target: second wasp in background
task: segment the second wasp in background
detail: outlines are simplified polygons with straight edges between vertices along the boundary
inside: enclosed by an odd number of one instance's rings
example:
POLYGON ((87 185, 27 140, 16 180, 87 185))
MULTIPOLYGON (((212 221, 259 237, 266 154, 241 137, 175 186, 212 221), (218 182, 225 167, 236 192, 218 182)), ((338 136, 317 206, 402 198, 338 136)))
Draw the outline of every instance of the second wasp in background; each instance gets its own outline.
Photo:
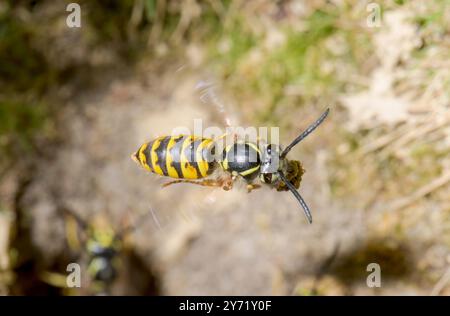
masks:
MULTIPOLYGON (((52 285, 63 289, 63 295, 154 295, 157 291, 157 284, 152 270, 145 261, 141 259, 130 241, 130 234, 136 229, 136 225, 124 225, 119 229, 115 230, 105 216, 98 215, 87 220, 83 219, 73 211, 64 208, 60 212, 64 217, 67 242, 71 254, 67 264, 76 263, 81 266, 81 288, 68 288, 66 281, 68 274, 59 272, 45 272, 40 276, 44 281, 52 285)), ((142 217, 138 223, 143 222, 142 217)))

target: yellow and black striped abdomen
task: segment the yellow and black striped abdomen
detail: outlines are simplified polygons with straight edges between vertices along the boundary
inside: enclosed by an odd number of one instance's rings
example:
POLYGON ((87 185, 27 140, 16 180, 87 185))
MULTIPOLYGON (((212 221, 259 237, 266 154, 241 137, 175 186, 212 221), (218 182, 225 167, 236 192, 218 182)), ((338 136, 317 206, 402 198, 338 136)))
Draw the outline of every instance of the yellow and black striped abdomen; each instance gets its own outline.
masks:
POLYGON ((214 149, 214 143, 212 139, 199 137, 191 135, 181 135, 177 136, 163 136, 142 145, 135 154, 136 160, 147 170, 160 175, 174 178, 195 179, 199 179, 211 174, 215 166, 210 157, 214 149))

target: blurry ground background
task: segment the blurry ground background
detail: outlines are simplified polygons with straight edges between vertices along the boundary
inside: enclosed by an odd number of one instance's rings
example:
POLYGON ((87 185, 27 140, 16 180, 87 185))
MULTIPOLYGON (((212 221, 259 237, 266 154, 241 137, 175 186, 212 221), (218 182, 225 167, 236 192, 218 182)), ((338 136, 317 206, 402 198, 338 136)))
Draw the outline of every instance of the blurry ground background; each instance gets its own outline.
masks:
POLYGON ((127 259, 113 293, 147 295, 379 295, 450 294, 450 137, 450 1, 376 1, 381 11, 380 27, 371 27, 367 1, 211 1, 126 0, 122 1, 78 1, 82 11, 82 28, 66 27, 66 1, 8 1, 0 3, 0 294, 68 294, 42 282, 38 277, 41 270, 65 273, 67 245, 63 220, 56 210, 65 206, 87 220, 100 216, 117 228, 126 220, 138 220, 140 214, 153 210, 130 237, 127 259), (236 124, 247 126, 279 126, 282 144, 291 140, 330 105, 330 118, 307 140, 289 154, 302 161, 306 171, 300 190, 313 211, 314 223, 309 226, 292 196, 265 188, 248 194, 242 187, 230 191, 183 185, 161 189, 162 179, 143 171, 130 158, 130 154, 153 137, 170 133, 177 126, 193 127, 195 117, 219 127, 223 119, 214 106, 201 101, 196 86, 203 81, 214 83, 214 92, 236 124), (368 288, 366 266, 373 261, 381 266, 382 288, 368 288))

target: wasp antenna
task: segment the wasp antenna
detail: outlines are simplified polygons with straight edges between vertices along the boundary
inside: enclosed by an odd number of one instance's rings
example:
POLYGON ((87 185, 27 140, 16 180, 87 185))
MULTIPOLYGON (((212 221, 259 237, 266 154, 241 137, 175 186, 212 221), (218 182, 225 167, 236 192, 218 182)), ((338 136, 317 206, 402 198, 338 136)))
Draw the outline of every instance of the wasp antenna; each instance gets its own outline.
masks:
POLYGON ((309 223, 311 224, 312 222, 312 216, 309 208, 304 200, 294 186, 289 181, 281 171, 278 171, 279 176, 284 183, 285 183, 288 188, 294 195, 297 200, 298 200, 302 207, 309 223))
POLYGON ((60 206, 57 208, 57 212, 62 215, 65 216, 69 216, 73 218, 77 223, 84 231, 87 230, 88 226, 89 226, 88 221, 84 219, 79 215, 72 210, 64 206, 60 206))
POLYGON ((328 107, 325 112, 312 124, 302 133, 293 141, 288 145, 282 153, 281 152, 280 158, 285 158, 289 151, 302 140, 305 138, 312 132, 324 121, 328 114, 330 110, 328 107))

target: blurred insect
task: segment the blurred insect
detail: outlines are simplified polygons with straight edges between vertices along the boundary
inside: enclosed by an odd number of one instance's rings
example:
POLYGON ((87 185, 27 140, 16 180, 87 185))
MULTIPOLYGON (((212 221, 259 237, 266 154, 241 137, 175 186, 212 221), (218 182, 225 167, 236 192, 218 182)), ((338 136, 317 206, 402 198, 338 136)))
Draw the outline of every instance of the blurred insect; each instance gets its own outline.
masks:
MULTIPOLYGON (((109 224, 99 216, 95 221, 86 221, 72 211, 66 208, 61 208, 60 211, 65 217, 67 241, 71 250, 78 250, 81 256, 85 256, 88 287, 89 294, 99 294, 106 295, 110 294, 110 289, 112 285, 116 280, 118 275, 118 271, 121 266, 121 254, 124 249, 124 240, 127 235, 138 227, 135 225, 129 225, 115 232, 109 224), (82 235, 81 244, 78 236, 78 228, 81 228, 82 235)), ((46 272, 41 276, 44 280, 53 285, 59 287, 66 287, 66 275, 62 275, 57 273, 46 272)), ((137 223, 143 223, 142 219, 137 223)))
POLYGON ((287 155, 294 146, 304 139, 322 123, 330 112, 328 108, 321 116, 283 150, 277 144, 257 144, 252 142, 236 141, 224 148, 220 159, 213 159, 216 147, 216 140, 190 135, 168 136, 162 136, 144 144, 132 155, 132 159, 149 171, 159 175, 179 179, 163 184, 167 186, 176 183, 190 183, 204 186, 221 187, 225 190, 230 190, 237 177, 246 180, 248 192, 261 186, 253 182, 259 177, 262 183, 266 184, 280 191, 291 191, 302 207, 309 222, 312 223, 312 216, 308 206, 298 191, 302 177, 305 172, 300 161, 286 159, 287 155), (224 171, 220 176, 213 178, 208 177, 217 169, 224 171))

